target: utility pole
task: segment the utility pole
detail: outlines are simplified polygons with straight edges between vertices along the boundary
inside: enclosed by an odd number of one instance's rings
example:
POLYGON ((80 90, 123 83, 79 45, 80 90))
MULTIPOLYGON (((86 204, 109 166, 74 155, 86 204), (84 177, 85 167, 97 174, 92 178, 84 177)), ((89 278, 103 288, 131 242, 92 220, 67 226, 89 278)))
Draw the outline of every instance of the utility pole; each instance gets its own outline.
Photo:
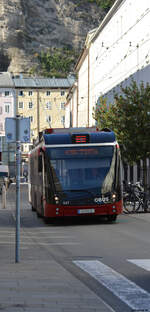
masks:
POLYGON ((19 139, 19 120, 20 118, 17 114, 16 117, 16 262, 17 264, 20 260, 20 172, 21 154, 21 143, 19 139))

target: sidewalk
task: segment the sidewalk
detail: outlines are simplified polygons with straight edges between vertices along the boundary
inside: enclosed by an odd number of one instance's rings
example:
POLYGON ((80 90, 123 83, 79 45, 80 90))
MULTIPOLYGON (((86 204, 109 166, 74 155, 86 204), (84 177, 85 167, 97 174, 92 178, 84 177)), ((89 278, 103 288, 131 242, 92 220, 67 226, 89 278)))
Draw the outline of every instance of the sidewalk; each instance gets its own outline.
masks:
MULTIPOLYGON (((0 278, 0 311, 8 312, 113 312, 114 310, 106 304, 93 292, 86 286, 52 258, 44 258, 42 248, 34 246, 34 249, 25 245, 21 248, 28 248, 28 257, 20 259, 20 263, 15 263, 15 222, 11 210, 15 208, 14 197, 15 199, 14 189, 10 189, 7 200, 7 205, 6 209, 2 209, 1 200, 0 196, 0 278)), ((25 192, 21 204, 26 210, 27 204, 25 192)), ((31 231, 34 232, 34 226, 31 231)))

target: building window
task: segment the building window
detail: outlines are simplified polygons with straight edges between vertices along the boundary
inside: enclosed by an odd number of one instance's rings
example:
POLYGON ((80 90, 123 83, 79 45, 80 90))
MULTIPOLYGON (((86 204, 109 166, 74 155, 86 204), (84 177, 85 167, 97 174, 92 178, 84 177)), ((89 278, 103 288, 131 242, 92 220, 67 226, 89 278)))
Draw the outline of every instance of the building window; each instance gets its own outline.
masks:
POLYGON ((46 91, 46 96, 50 96, 51 92, 50 91, 46 91))
POLYGON ((31 91, 29 91, 28 94, 30 96, 32 96, 33 92, 31 91))
POLYGON ((19 109, 23 109, 23 105, 24 107, 23 102, 19 102, 19 103, 18 107, 19 105, 19 109))
POLYGON ((64 125, 65 123, 65 116, 61 116, 61 124, 64 125))
POLYGON ((33 116, 28 117, 30 118, 30 122, 33 122, 33 116))
POLYGON ((61 91, 61 96, 65 95, 65 91, 61 91))
POLYGON ((5 91, 5 96, 9 96, 10 94, 10 92, 9 91, 5 91))
POLYGON ((10 111, 10 106, 9 105, 5 105, 5 113, 9 113, 10 111))
POLYGON ((33 107, 33 103, 31 102, 29 102, 29 109, 32 109, 33 107))
POLYGON ((63 101, 61 104, 61 109, 64 110, 65 108, 65 103, 63 101))
POLYGON ((0 123, 0 131, 3 131, 3 123, 0 123))
POLYGON ((47 102, 46 105, 46 109, 52 109, 52 103, 51 102, 47 102))
POLYGON ((0 106, 0 114, 2 114, 3 110, 2 106, 1 108, 0 106))
POLYGON ((21 89, 18 94, 19 96, 23 96, 23 91, 21 89))

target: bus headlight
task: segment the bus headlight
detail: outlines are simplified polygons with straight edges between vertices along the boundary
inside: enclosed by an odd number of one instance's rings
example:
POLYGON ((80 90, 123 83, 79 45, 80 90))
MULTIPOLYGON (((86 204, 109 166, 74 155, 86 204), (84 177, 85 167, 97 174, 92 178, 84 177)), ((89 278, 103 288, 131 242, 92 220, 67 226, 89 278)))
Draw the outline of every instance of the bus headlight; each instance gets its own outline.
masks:
POLYGON ((59 204, 59 198, 56 194, 54 197, 54 199, 56 204, 59 204))
POLYGON ((116 200, 116 194, 114 192, 112 195, 112 201, 115 202, 116 200))

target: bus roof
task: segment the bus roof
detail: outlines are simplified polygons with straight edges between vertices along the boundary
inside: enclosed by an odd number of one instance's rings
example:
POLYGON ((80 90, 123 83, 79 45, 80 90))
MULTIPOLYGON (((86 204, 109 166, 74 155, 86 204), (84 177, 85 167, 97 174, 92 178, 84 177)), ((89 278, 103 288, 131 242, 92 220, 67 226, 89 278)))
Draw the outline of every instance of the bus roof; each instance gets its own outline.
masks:
POLYGON ((89 128, 84 128, 84 131, 76 131, 76 129, 72 130, 74 129, 72 127, 71 131, 66 132, 62 131, 58 132, 53 132, 50 134, 43 134, 43 138, 46 145, 61 144, 77 144, 96 143, 111 143, 116 141, 115 135, 113 131, 91 131, 91 129, 89 128))

